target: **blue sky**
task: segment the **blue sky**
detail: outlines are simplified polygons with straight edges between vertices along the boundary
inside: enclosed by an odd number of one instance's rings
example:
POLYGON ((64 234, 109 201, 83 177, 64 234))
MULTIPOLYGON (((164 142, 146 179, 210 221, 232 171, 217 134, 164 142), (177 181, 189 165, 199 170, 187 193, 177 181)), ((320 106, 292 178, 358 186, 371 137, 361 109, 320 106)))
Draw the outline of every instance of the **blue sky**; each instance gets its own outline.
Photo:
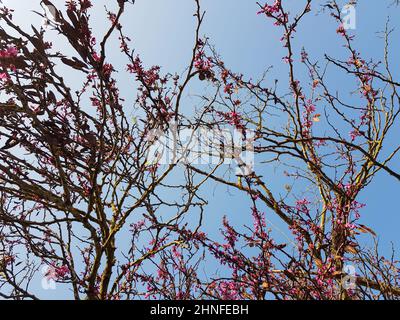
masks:
MULTIPOLYGON (((201 33, 207 36, 232 70, 243 73, 247 77, 257 78, 270 66, 275 66, 270 74, 272 84, 275 78, 282 80, 281 89, 285 89, 287 73, 287 66, 281 62, 285 54, 279 41, 280 35, 268 20, 261 16, 257 16, 258 7, 255 0, 234 1, 230 0, 202 0, 202 5, 206 15, 201 33)), ((146 65, 161 65, 163 72, 181 73, 190 61, 195 23, 193 15, 195 7, 192 0, 137 0, 134 7, 129 6, 123 22, 128 33, 132 38, 134 46, 146 65)), ((397 200, 399 190, 397 182, 382 171, 361 196, 367 206, 362 212, 361 223, 369 226, 379 234, 381 248, 384 253, 390 253, 390 241, 394 243, 396 248, 400 248, 400 240, 399 231, 400 217, 397 200)), ((393 27, 399 27, 400 8, 389 7, 390 1, 374 0, 360 0, 357 9, 356 45, 366 58, 383 59, 383 41, 376 32, 383 30, 388 16, 393 27)), ((335 33, 337 25, 325 12, 317 15, 314 10, 303 22, 294 41, 297 56, 304 45, 313 60, 322 60, 324 53, 336 57, 346 57, 339 38, 335 33)), ((206 223, 208 229, 216 233, 224 214, 228 215, 234 224, 239 225, 249 221, 250 214, 249 201, 233 190, 228 192, 224 185, 206 190, 209 203, 206 212, 206 223)), ((18 23, 27 27, 31 24, 38 25, 41 21, 31 10, 38 9, 39 0, 2 0, 16 9, 15 18, 18 23)), ((269 176, 274 188, 281 189, 288 182, 281 174, 274 174, 274 170, 266 169, 265 173, 269 176)), ((102 7, 98 5, 94 15, 95 31, 99 32, 106 27, 102 7)), ((397 61, 400 51, 399 30, 396 29, 392 36, 391 49, 393 62, 397 61)), ((333 70, 330 82, 340 90, 345 90, 349 80, 333 70)), ((295 12, 301 0, 286 0, 287 5, 295 12)), ((110 48, 111 59, 118 62, 120 56, 117 45, 115 51, 110 48)), ((123 92, 128 95, 134 93, 128 83, 121 82, 123 92)), ((267 215, 274 225, 284 229, 281 223, 276 217, 267 215)), ((400 171, 398 156, 392 163, 393 167, 400 171)), ((387 144, 395 143, 399 139, 392 133, 392 139, 387 144)), ((371 243, 371 237, 363 235, 366 243, 371 243)), ((394 76, 398 78, 399 68, 394 68, 394 76)), ((95 0, 99 2, 109 5, 112 1, 95 0)), ((315 1, 314 8, 326 1, 315 1)), ((195 85, 189 91, 193 94, 197 93, 195 85)), ((50 293, 55 297, 63 293, 50 293)), ((191 100, 188 95, 186 100, 189 105, 191 100)), ((53 3, 63 3, 59 0, 53 3)))

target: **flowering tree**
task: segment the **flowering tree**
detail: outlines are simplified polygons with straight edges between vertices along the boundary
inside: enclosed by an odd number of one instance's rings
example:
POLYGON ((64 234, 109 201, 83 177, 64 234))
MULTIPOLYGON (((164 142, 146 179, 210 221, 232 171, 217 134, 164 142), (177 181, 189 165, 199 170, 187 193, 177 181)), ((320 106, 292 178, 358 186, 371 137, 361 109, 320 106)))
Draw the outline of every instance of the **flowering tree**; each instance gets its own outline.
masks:
POLYGON ((338 23, 337 34, 341 37, 349 60, 341 61, 326 55, 326 67, 313 60, 303 48, 300 57, 296 57, 293 40, 296 36, 296 30, 304 17, 311 12, 312 1, 304 1, 304 8, 296 15, 291 15, 285 10, 284 1, 274 1, 260 6, 259 14, 271 20, 282 32, 282 44, 288 54, 283 59, 288 71, 287 91, 278 94, 277 84, 272 88, 265 84, 264 80, 256 82, 244 79, 242 75, 229 70, 213 49, 206 57, 215 76, 214 82, 224 89, 219 104, 224 111, 218 111, 214 117, 224 114, 229 124, 253 130, 256 135, 255 153, 269 165, 277 164, 289 168, 282 173, 293 179, 294 183, 304 179, 310 190, 308 198, 296 188, 288 185, 284 197, 274 193, 256 169, 237 184, 212 174, 193 169, 219 182, 238 188, 252 198, 254 226, 246 233, 237 231, 224 220, 225 243, 221 244, 211 241, 204 242, 207 248, 224 264, 232 268, 232 275, 229 280, 223 279, 214 281, 208 288, 210 296, 218 298, 262 299, 270 297, 281 299, 326 299, 396 297, 398 293, 398 266, 396 261, 381 259, 377 253, 365 252, 359 247, 357 234, 366 233, 376 236, 373 230, 358 222, 363 204, 357 201, 360 192, 371 182, 378 171, 385 171, 398 180, 400 175, 390 168, 390 162, 397 154, 399 147, 395 145, 392 150, 383 150, 383 144, 395 127, 399 111, 397 90, 399 83, 394 80, 389 67, 388 54, 389 29, 385 34, 385 56, 382 65, 373 61, 367 62, 353 45, 354 38, 344 27, 341 9, 335 1, 324 6, 338 23), (356 104, 347 101, 346 93, 332 92, 328 84, 327 66, 332 65, 354 78, 354 87, 349 90, 359 95, 356 104), (292 232, 295 238, 288 243, 276 243, 271 237, 264 213, 260 207, 266 207, 280 217, 292 232), (362 264, 363 276, 345 268, 348 263, 355 265, 362 264), (299 74, 305 70, 309 76, 309 80, 298 81, 299 74), (253 248, 251 256, 243 252, 243 246, 253 248), (272 114, 279 115, 281 122, 271 118, 272 114), (387 265, 387 273, 382 270, 382 265, 387 265), (294 253, 291 244, 296 246, 294 253))
POLYGON ((400 147, 384 147, 384 142, 393 134, 399 112, 398 83, 390 71, 388 58, 389 29, 386 34, 384 63, 366 61, 354 46, 354 38, 342 23, 341 9, 335 1, 324 6, 336 21, 348 58, 344 61, 325 55, 325 63, 353 77, 357 103, 347 102, 346 93, 331 92, 325 67, 304 50, 297 56, 293 40, 302 21, 312 10, 313 0, 307 0, 298 15, 289 14, 281 0, 259 4, 259 18, 271 20, 282 33, 282 44, 287 52, 282 62, 289 72, 285 90, 279 93, 277 81, 269 85, 265 79, 253 81, 227 67, 209 40, 200 36, 204 16, 199 0, 194 0, 196 24, 192 56, 183 75, 162 73, 159 66, 145 67, 145 62, 135 53, 120 21, 132 1, 118 0, 107 11, 109 27, 105 35, 97 36, 92 29, 90 13, 94 4, 87 0, 65 1, 65 7, 58 7, 48 0, 42 1, 47 27, 24 30, 14 22, 12 9, 3 7, 0 12, 0 87, 2 94, 0 108, 0 258, 0 296, 10 299, 39 298, 30 286, 45 265, 45 280, 62 283, 70 289, 75 299, 136 299, 140 298, 187 299, 199 298, 228 299, 358 299, 397 298, 400 294, 398 267, 395 259, 382 259, 376 250, 363 250, 358 243, 359 233, 375 234, 371 228, 358 222, 364 205, 358 201, 360 192, 369 185, 380 170, 399 180, 400 174, 390 166, 400 147), (250 166, 239 157, 243 147, 224 148, 213 140, 207 143, 218 161, 206 167, 188 161, 189 147, 165 163, 152 149, 164 133, 171 131, 178 135, 189 128, 192 132, 204 127, 215 129, 230 127, 240 132, 245 141, 251 141, 255 156, 263 166, 250 166), (255 225, 238 230, 226 218, 222 223, 224 241, 212 238, 202 227, 207 201, 201 195, 202 188, 209 183, 228 186, 241 192, 254 204, 248 209, 255 225), (120 54, 127 68, 119 70, 137 93, 133 107, 122 97, 113 62, 109 60, 108 47, 115 38, 120 42, 120 54), (274 191, 260 170, 275 165, 286 168, 282 173, 294 181, 283 190, 274 191), (191 83, 200 80, 209 89, 196 110, 182 107, 186 90, 191 83), (274 240, 266 215, 276 214, 293 234, 284 244, 274 240), (46 40, 46 34, 55 29, 74 55, 64 54, 46 40), (224 273, 219 275, 208 269, 207 278, 198 272, 210 258, 224 266, 224 273), (223 168, 226 158, 235 158, 240 170, 229 176, 223 168), (67 70, 79 81, 69 84, 62 70, 67 70), (305 70, 310 79, 301 81, 299 74, 305 70), (355 274, 347 265, 358 266, 355 274))

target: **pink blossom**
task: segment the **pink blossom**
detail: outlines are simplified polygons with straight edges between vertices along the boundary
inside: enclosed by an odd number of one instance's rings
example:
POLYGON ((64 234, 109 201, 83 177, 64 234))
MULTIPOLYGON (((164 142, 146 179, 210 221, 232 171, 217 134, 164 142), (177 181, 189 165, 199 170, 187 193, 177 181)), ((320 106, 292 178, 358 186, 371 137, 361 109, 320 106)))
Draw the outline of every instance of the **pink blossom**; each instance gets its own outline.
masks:
POLYGON ((346 31, 343 25, 344 24, 341 24, 336 31, 337 33, 343 36, 346 36, 346 31))
POLYGON ((92 58, 97 62, 99 62, 101 59, 99 55, 95 52, 95 53, 92 54, 92 58))
POLYGON ((19 51, 18 50, 15 46, 10 46, 7 48, 7 52, 10 57, 15 57, 17 56, 19 51))
POLYGON ((361 134, 358 130, 354 130, 350 132, 350 136, 352 142, 353 141, 358 137, 362 135, 361 134))
POLYGON ((8 46, 5 50, 0 50, 0 57, 3 58, 13 58, 17 56, 19 51, 18 50, 14 45, 10 45, 12 46, 8 46))
POLYGON ((7 73, 0 73, 0 81, 4 81, 9 80, 10 77, 9 76, 7 73))
POLYGON ((271 16, 275 13, 279 12, 279 8, 281 3, 281 0, 275 0, 274 4, 272 5, 265 4, 264 7, 256 14, 266 14, 267 16, 271 16))

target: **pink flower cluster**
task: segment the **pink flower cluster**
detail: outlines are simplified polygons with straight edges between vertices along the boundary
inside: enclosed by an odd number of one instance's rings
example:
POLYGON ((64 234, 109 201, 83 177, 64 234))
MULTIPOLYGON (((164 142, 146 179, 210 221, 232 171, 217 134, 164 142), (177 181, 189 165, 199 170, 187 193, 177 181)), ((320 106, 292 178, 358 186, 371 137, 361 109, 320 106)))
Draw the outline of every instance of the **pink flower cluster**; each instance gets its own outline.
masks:
POLYGON ((240 299, 240 288, 238 283, 231 281, 223 281, 218 284, 217 288, 217 292, 219 293, 221 299, 224 300, 236 300, 240 299))
POLYGON ((259 212, 256 207, 253 207, 252 210, 253 224, 255 236, 259 237, 260 238, 266 239, 268 238, 268 234, 265 231, 266 227, 267 227, 266 223, 265 216, 264 214, 259 212))
POLYGON ((67 265, 63 265, 59 267, 55 266, 50 266, 50 267, 46 274, 46 278, 49 280, 57 280, 64 279, 70 272, 70 271, 67 265))
POLYGON ((304 105, 303 120, 302 124, 303 126, 303 133, 305 137, 309 137, 313 123, 312 119, 317 119, 316 117, 317 115, 315 114, 316 108, 312 100, 307 100, 304 105))
POLYGON ((154 86, 154 85, 160 78, 159 74, 160 68, 159 66, 154 66, 149 69, 150 70, 145 70, 143 67, 142 62, 139 57, 135 57, 137 58, 133 61, 133 63, 128 65, 128 71, 136 75, 139 81, 142 81, 145 86, 150 87, 154 86))
POLYGON ((275 13, 279 12, 280 7, 281 3, 281 0, 275 0, 274 4, 270 5, 266 4, 264 6, 257 14, 266 14, 267 16, 271 16, 275 13))
POLYGON ((242 121, 242 118, 240 114, 235 111, 230 111, 232 112, 225 112, 227 113, 222 112, 218 113, 219 115, 225 119, 228 123, 232 125, 238 130, 243 131, 246 129, 242 121))
POLYGON ((205 58, 204 53, 203 51, 199 51, 196 56, 194 64, 195 68, 203 72, 208 72, 211 70, 212 66, 211 62, 209 58, 205 58))
POLYGON ((88 9, 92 7, 92 4, 90 0, 79 0, 80 6, 82 11, 86 11, 88 9))
POLYGON ((227 220, 226 215, 223 219, 223 224, 225 229, 224 232, 224 237, 228 244, 224 246, 226 247, 224 248, 233 248, 235 245, 238 239, 238 236, 235 230, 232 228, 227 220))
POLYGON ((6 81, 10 79, 10 77, 8 73, 0 73, 0 81, 6 81))
MULTIPOLYGON (((268 17, 274 19, 274 25, 279 26, 288 23, 289 18, 288 13, 283 12, 282 8, 281 7, 281 0, 275 0, 275 1, 272 5, 266 4, 262 7, 262 9, 256 14, 264 14, 268 17)), ((287 39, 288 34, 287 34, 280 40, 284 41, 283 40, 287 39)), ((291 27, 293 26, 289 26, 289 27, 291 31, 296 31, 291 27)))
POLYGON ((4 50, 0 50, 0 58, 13 58, 17 56, 19 52, 19 51, 14 45, 10 45, 12 46, 9 46, 5 49, 4 50))
MULTIPOLYGON (((11 59, 17 57, 19 50, 13 45, 11 45, 6 48, 7 49, 0 50, 0 59, 11 59)), ((0 72, 0 81, 7 81, 10 79, 10 75, 6 72, 0 72)), ((11 69, 15 69, 15 68, 12 64, 7 66, 5 66, 11 69)))
POLYGON ((307 200, 308 199, 303 198, 296 201, 296 210, 305 213, 309 214, 309 210, 307 206, 311 203, 307 200))
POLYGON ((104 63, 103 70, 103 74, 107 77, 111 76, 111 74, 114 70, 113 66, 111 64, 107 63, 105 65, 104 63))
POLYGON ((360 130, 355 130, 357 129, 353 130, 350 133, 350 137, 352 142, 358 137, 363 135, 358 131, 360 130))
POLYGON ((346 35, 346 31, 343 25, 344 24, 340 24, 336 31, 339 35, 341 35, 345 37, 346 35))

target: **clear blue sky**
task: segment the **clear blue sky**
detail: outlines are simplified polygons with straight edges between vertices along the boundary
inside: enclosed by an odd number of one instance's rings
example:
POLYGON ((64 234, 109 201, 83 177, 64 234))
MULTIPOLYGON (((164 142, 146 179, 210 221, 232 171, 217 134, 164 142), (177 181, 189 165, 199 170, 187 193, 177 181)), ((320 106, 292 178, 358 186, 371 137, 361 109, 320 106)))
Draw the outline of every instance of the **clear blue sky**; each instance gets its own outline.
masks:
MULTIPOLYGON (((202 33, 208 36, 229 67, 249 77, 258 78, 268 66, 274 65, 271 78, 285 79, 287 72, 286 66, 281 62, 284 52, 279 41, 280 35, 267 19, 256 15, 258 8, 255 0, 234 1, 230 0, 202 0, 203 9, 207 10, 202 33)), ((186 0, 136 0, 135 7, 128 7, 123 23, 131 36, 137 53, 141 55, 146 65, 161 65, 164 72, 183 72, 191 54, 195 21, 193 16, 194 8, 194 1, 186 0)), ((361 196, 367 206, 362 212, 361 223, 369 226, 378 233, 383 253, 389 253, 391 240, 400 250, 400 238, 399 234, 400 216, 397 200, 399 192, 398 183, 382 171, 361 196)), ((360 0, 357 9, 357 27, 354 33, 357 37, 356 43, 365 58, 383 59, 383 41, 376 32, 384 29, 386 21, 389 15, 393 27, 400 27, 400 8, 388 7, 391 1, 377 0, 360 0)), ((297 54, 303 45, 314 60, 322 59, 324 53, 338 57, 345 57, 339 37, 335 33, 337 25, 327 14, 315 15, 315 11, 307 17, 299 29, 295 44, 297 54)), ((223 215, 227 214, 236 225, 250 222, 249 202, 236 192, 228 193, 224 186, 215 188, 209 188, 208 195, 209 205, 206 211, 207 228, 213 232, 217 231, 223 215)), ((17 22, 28 27, 31 23, 37 25, 41 22, 31 10, 38 9, 39 0, 2 0, 16 9, 15 16, 17 22)), ((113 1, 94 0, 97 8, 95 14, 95 30, 99 31, 105 28, 105 23, 102 7, 98 2, 112 6, 113 1)), ((397 65, 400 51, 399 36, 400 30, 396 29, 392 36, 391 48, 393 60, 397 65)), ((281 175, 273 175, 273 170, 266 170, 274 187, 281 190, 288 181, 281 175)), ((334 71, 330 82, 340 90, 346 89, 346 80, 334 71)), ((286 0, 293 12, 302 0, 286 0)), ((63 292, 44 293, 48 297, 61 297, 63 292)), ((272 216, 267 216, 277 227, 281 226, 279 220, 272 216)), ((391 163, 400 171, 399 157, 391 163)), ((119 57, 118 45, 114 52, 110 51, 112 56, 119 57)), ((124 84, 122 91, 129 95, 129 86, 124 84)), ((399 68, 395 67, 393 75, 399 79, 399 68)), ((314 8, 321 4, 326 1, 315 1, 314 8)), ((372 242, 368 236, 364 236, 366 242, 372 242)), ((54 3, 63 3, 62 0, 55 0, 54 3)), ((392 142, 399 138, 394 136, 392 142)), ((194 94, 196 88, 192 88, 194 94)))

